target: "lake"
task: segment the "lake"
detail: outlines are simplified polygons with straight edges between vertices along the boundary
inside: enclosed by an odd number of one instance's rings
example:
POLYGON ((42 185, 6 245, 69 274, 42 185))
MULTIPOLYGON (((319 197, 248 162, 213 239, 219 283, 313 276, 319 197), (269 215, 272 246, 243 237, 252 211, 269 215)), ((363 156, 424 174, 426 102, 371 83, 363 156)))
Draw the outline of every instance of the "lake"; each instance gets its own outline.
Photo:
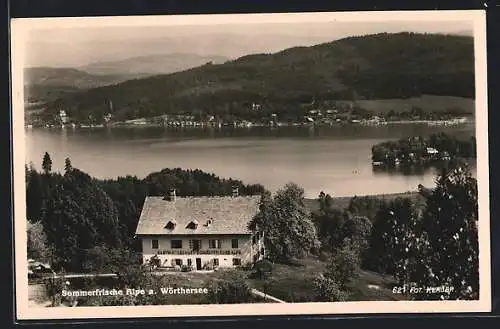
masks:
MULTIPOLYGON (((404 192, 416 190, 418 184, 433 186, 436 172, 430 169, 423 172, 408 174, 374 171, 371 164, 371 147, 376 143, 411 136, 426 136, 441 131, 457 136, 467 137, 474 134, 474 123, 456 126, 430 126, 423 124, 400 124, 370 127, 359 126, 310 127, 244 128, 185 128, 181 129, 147 128, 34 129, 26 129, 26 163, 32 162, 37 169, 41 168, 43 154, 48 151, 53 161, 53 170, 63 171, 65 157, 71 158, 73 166, 97 178, 114 178, 127 175, 135 175, 141 178, 152 172, 167 168, 199 169, 216 174, 221 177, 238 179, 246 183, 260 183, 272 192, 289 182, 293 182, 304 188, 307 197, 315 198, 321 191, 336 196, 346 196, 404 192)), ((470 170, 476 174, 474 165, 470 170)))

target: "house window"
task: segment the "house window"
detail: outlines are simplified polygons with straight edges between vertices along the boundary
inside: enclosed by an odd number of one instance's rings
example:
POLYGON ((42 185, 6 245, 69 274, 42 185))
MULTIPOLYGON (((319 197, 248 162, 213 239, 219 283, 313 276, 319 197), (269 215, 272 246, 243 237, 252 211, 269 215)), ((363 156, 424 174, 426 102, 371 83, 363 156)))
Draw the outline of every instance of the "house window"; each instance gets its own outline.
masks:
POLYGON ((175 259, 175 265, 180 266, 182 266, 182 259, 175 259))
POLYGON ((213 261, 213 266, 219 266, 219 259, 218 258, 214 258, 213 261))
POLYGON ((216 240, 209 240, 209 248, 212 249, 219 249, 221 248, 221 244, 219 239, 214 239, 216 240))
POLYGON ((158 249, 159 247, 159 241, 156 239, 154 239, 150 242, 152 242, 152 249, 158 249))
POLYGON ((190 250, 195 251, 199 251, 201 248, 201 240, 189 240, 189 246, 190 250))
POLYGON ((187 259, 187 264, 188 266, 192 266, 192 259, 187 259))
POLYGON ((182 240, 171 240, 171 249, 182 249, 182 240))
POLYGON ((234 249, 238 248, 238 239, 232 239, 232 248, 234 249))
POLYGON ((233 258, 233 266, 240 266, 241 264, 241 259, 239 258, 233 258))

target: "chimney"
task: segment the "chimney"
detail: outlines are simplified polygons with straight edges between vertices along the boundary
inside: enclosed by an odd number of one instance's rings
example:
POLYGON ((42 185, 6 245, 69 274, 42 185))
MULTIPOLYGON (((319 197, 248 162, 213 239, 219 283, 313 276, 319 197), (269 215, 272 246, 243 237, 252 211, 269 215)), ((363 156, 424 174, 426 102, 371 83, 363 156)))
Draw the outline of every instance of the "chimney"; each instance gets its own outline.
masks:
POLYGON ((239 195, 238 187, 236 186, 234 186, 232 190, 232 196, 234 197, 238 197, 239 195))
POLYGON ((176 190, 174 189, 170 189, 169 194, 169 200, 171 201, 175 201, 176 197, 176 190))

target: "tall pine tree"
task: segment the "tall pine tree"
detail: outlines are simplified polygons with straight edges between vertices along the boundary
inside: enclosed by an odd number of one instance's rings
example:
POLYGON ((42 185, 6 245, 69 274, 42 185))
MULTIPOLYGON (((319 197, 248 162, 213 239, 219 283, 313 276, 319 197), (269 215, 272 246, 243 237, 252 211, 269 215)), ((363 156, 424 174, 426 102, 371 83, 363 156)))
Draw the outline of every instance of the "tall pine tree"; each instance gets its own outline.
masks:
POLYGON ((45 152, 42 163, 42 168, 45 174, 49 174, 51 172, 52 168, 52 160, 48 152, 45 152))

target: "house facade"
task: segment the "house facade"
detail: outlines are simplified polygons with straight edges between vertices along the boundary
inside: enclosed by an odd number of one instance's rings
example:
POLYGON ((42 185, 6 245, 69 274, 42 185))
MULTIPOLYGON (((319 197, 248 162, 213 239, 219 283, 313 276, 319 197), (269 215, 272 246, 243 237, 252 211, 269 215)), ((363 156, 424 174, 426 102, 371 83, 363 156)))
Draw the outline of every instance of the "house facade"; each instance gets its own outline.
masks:
POLYGON ((167 268, 188 267, 192 270, 209 270, 221 267, 226 268, 248 265, 263 258, 265 254, 263 239, 264 233, 257 231, 250 231, 248 225, 254 216, 259 212, 260 196, 239 196, 235 188, 233 196, 223 197, 176 197, 174 190, 168 197, 146 197, 136 232, 136 237, 142 240, 143 263, 150 263, 152 259, 156 259, 157 266, 167 268))

